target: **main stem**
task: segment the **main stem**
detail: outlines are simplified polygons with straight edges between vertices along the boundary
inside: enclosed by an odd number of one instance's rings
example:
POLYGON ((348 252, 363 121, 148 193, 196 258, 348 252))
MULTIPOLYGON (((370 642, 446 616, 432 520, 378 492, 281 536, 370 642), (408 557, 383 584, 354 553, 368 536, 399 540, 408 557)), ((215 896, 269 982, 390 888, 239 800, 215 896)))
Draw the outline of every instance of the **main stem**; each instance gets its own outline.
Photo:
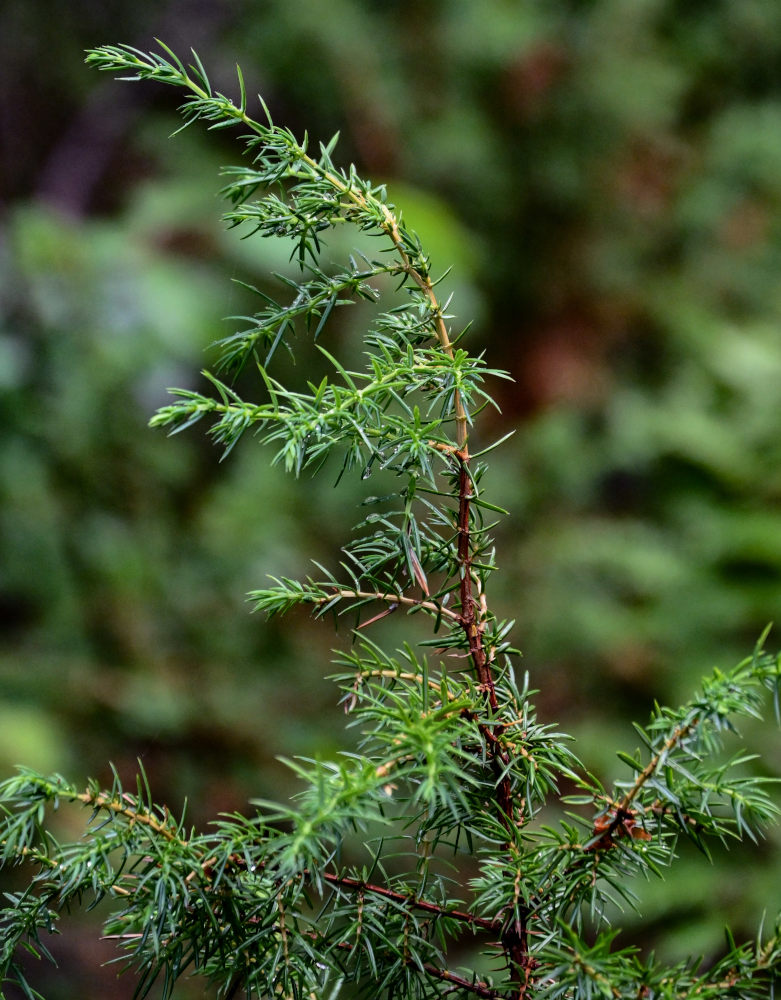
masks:
MULTIPOLYGON (((452 455, 457 464, 459 489, 457 554, 460 574, 459 602, 460 606, 460 623, 467 639, 470 657, 490 715, 496 717, 499 711, 491 660, 485 647, 484 632, 487 607, 485 595, 472 566, 471 509, 473 491, 468 444, 468 417, 458 389, 453 396, 458 449, 452 455)), ((524 909, 519 916, 504 924, 501 943, 512 979, 518 983, 510 1000, 522 1000, 532 983, 533 962, 529 950, 526 913, 524 909)), ((508 774, 509 755, 499 739, 504 727, 498 722, 491 724, 479 723, 497 781, 496 803, 501 821, 509 832, 516 824, 516 811, 511 780, 508 774)), ((404 270, 427 297, 434 317, 437 337, 443 351, 452 359, 453 349, 445 321, 430 278, 416 270, 404 248, 396 218, 386 206, 382 205, 385 231, 391 239, 400 258, 404 270)), ((328 173, 328 179, 354 200, 365 205, 367 200, 360 193, 347 190, 341 179, 328 173)), ((317 168, 316 161, 309 161, 317 168)))
MULTIPOLYGON (((457 450, 453 452, 459 484, 457 557, 460 575, 459 601, 460 607, 459 621, 467 640, 469 653, 490 716, 496 719, 499 709, 491 661, 485 646, 484 631, 487 614, 486 599, 472 565, 471 503, 474 496, 468 444, 468 416, 460 393, 456 389, 454 396, 457 450)), ((429 303, 439 345, 450 359, 455 355, 443 313, 429 276, 416 268, 404 247, 397 218, 385 204, 372 199, 383 218, 381 226, 392 242, 405 273, 422 291, 429 303)), ((518 820, 511 781, 507 773, 509 756, 500 739, 504 727, 497 721, 479 724, 497 781, 495 799, 500 819, 509 834, 518 820)), ((525 909, 522 916, 506 923, 500 940, 512 978, 519 984, 510 1000, 522 1000, 531 984, 532 960, 529 953, 525 909)), ((354 189, 345 179, 325 168, 302 150, 301 162, 359 208, 369 209, 369 201, 363 193, 354 189)), ((254 132, 262 134, 262 128, 239 107, 232 105, 231 113, 254 132)), ((208 98, 206 92, 185 75, 188 87, 201 98, 208 98)))
MULTIPOLYGON (((471 506, 473 491, 468 444, 468 418, 460 393, 456 389, 454 403, 458 449, 453 456, 458 465, 458 531, 457 552, 460 575, 460 623, 467 639, 470 657, 490 715, 495 718, 500 714, 491 661, 483 639, 488 605, 478 577, 472 567, 471 506)), ((522 909, 516 917, 506 922, 501 935, 501 944, 512 979, 518 984, 510 1000, 522 1000, 532 984, 533 960, 530 956, 526 910, 522 909)), ((501 821, 509 833, 517 821, 512 785, 508 772, 509 756, 500 739, 504 727, 498 721, 491 724, 479 723, 496 778, 496 803, 501 821)), ((385 229, 393 242, 406 272, 425 294, 430 303, 440 346, 449 357, 453 358, 453 350, 442 312, 429 277, 421 274, 415 269, 403 247, 396 218, 384 205, 385 229)))

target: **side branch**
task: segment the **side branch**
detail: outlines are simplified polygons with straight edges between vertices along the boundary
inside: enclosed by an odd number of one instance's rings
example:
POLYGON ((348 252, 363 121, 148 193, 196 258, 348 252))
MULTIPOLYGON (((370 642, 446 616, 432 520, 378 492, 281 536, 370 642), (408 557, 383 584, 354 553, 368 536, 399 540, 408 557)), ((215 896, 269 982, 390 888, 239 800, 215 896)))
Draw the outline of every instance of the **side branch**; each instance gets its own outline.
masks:
POLYGON ((472 980, 458 975, 446 969, 441 969, 426 963, 423 967, 426 973, 445 982, 450 983, 456 988, 460 988, 486 1000, 501 1000, 502 994, 497 990, 478 980, 472 980))
POLYGON ((449 918, 460 921, 489 932, 498 932, 502 926, 501 921, 478 917, 470 912, 457 909, 447 909, 439 905, 412 895, 397 892, 388 888, 349 877, 328 873, 323 873, 322 878, 331 884, 351 891, 366 892, 393 900, 415 909, 430 913, 438 917, 449 918))
POLYGON ((127 819, 133 824, 140 824, 160 835, 171 842, 175 842, 183 846, 188 846, 188 842, 179 837, 165 822, 158 819, 149 812, 142 811, 134 807, 135 800, 128 795, 127 801, 100 793, 95 793, 88 791, 77 794, 71 798, 97 810, 102 809, 114 815, 121 815, 127 819))
POLYGON ((657 769, 670 752, 677 746, 695 729, 699 722, 698 718, 694 718, 688 724, 678 727, 665 742, 660 750, 649 762, 626 793, 619 806, 619 811, 627 811, 633 801, 647 781, 651 778, 657 769))
POLYGON ((378 591, 365 591, 334 587, 331 594, 312 599, 311 603, 317 605, 327 604, 337 598, 346 599, 375 600, 381 601, 391 605, 401 605, 423 609, 458 622, 462 621, 461 616, 439 602, 416 599, 393 593, 378 591))
POLYGON ((626 833, 634 839, 648 839, 646 835, 636 825, 635 811, 631 804, 671 751, 697 727, 700 719, 694 718, 687 724, 676 728, 640 773, 620 801, 612 803, 606 815, 603 811, 594 822, 592 839, 583 849, 588 852, 597 852, 613 847, 615 838, 626 833))

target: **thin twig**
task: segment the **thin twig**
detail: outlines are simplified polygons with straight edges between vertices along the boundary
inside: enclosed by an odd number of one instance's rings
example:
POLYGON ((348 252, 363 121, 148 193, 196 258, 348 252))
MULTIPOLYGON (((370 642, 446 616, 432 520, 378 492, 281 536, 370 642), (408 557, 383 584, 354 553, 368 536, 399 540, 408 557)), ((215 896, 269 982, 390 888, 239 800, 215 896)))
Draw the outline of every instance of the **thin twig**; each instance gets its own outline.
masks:
POLYGON ((417 897, 413 894, 400 893, 384 887, 347 876, 342 876, 324 872, 323 879, 331 884, 353 891, 365 892, 380 896, 439 917, 449 918, 460 921, 481 929, 495 933, 501 931, 502 921, 479 917, 467 911, 456 909, 448 909, 437 904, 417 897))

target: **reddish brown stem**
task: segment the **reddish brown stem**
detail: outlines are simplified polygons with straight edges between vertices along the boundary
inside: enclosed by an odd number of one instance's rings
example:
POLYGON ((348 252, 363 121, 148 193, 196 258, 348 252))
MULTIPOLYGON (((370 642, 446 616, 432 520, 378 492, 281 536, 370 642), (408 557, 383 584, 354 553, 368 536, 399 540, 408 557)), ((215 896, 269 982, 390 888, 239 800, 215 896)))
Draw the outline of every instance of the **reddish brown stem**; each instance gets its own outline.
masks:
POLYGON ((381 896, 434 915, 454 919, 487 931, 498 932, 502 926, 500 921, 478 917, 466 911, 455 909, 447 909, 429 901, 417 898, 413 895, 396 892, 385 887, 369 883, 346 876, 341 876, 325 872, 322 877, 331 884, 350 890, 369 893, 381 896))
POLYGON ((473 661, 479 682, 486 696, 486 700, 493 714, 499 709, 492 673, 483 642, 480 617, 480 606, 474 595, 473 586, 470 518, 471 514, 472 485, 468 467, 469 457, 468 450, 465 448, 456 454, 459 461, 459 501, 458 524, 458 560, 461 571, 460 596, 461 610, 461 623, 468 640, 470 654, 473 661))
MULTIPOLYGON (((459 493, 457 554, 460 568, 460 606, 461 624, 468 642, 469 653, 490 714, 495 719, 500 712, 491 663, 484 642, 483 608, 474 591, 475 581, 472 568, 471 509, 473 491, 469 468, 469 452, 465 443, 460 450, 454 453, 459 463, 459 493)), ((510 759, 500 738, 504 728, 498 720, 492 724, 478 723, 497 781, 496 802, 501 821, 510 833, 517 820, 511 780, 507 772, 510 759)), ((513 978, 519 984, 513 995, 513 1000, 522 1000, 531 984, 534 961, 530 956, 525 913, 521 918, 506 926, 501 936, 501 945, 513 978)))
POLYGON ((490 1000, 500 1000, 502 995, 497 991, 481 981, 466 979, 446 969, 441 969, 426 963, 423 967, 428 974, 445 982, 450 983, 455 987, 466 990, 477 996, 490 1000))

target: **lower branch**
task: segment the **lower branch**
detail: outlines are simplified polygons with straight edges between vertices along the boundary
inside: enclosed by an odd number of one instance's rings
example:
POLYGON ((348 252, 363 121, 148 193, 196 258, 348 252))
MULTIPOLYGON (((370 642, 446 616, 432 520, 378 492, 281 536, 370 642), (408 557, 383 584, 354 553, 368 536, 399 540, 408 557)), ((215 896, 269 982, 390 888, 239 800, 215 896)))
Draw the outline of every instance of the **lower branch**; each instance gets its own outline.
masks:
POLYGON ((478 980, 469 980, 450 971, 427 964, 423 966, 426 973, 433 977, 452 984, 457 988, 463 989, 486 1000, 501 1000, 502 994, 487 984, 478 980))
POLYGON ((335 874, 323 873, 322 878, 331 884, 352 891, 366 892, 387 898, 406 905, 411 908, 434 914, 435 916, 457 920, 490 932, 498 932, 502 925, 501 921, 478 917, 467 911, 455 909, 447 909, 434 903, 418 898, 411 894, 400 893, 384 887, 346 876, 340 876, 335 874))

